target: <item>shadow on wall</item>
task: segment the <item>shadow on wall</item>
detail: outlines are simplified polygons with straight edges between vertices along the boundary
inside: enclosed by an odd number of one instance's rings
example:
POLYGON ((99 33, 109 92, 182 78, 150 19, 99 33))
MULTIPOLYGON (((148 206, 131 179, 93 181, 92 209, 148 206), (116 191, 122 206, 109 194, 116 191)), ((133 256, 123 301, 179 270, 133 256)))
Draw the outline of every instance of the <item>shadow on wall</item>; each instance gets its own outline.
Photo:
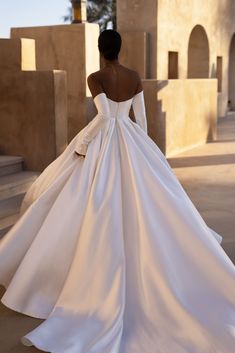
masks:
POLYGON ((211 142, 215 140, 216 140, 217 131, 217 127, 215 123, 214 125, 214 113, 213 110, 210 114, 210 111, 206 117, 205 115, 205 123, 207 130, 207 134, 205 142, 211 142))
POLYGON ((168 84, 168 81, 158 81, 157 84, 157 117, 161 117, 156 125, 156 129, 157 129, 156 133, 156 137, 159 142, 159 147, 164 154, 165 155, 166 155, 167 147, 166 149, 167 143, 167 121, 166 116, 167 118, 167 112, 163 110, 163 103, 162 99, 159 99, 158 95, 160 91, 164 89, 168 84))
POLYGON ((217 79, 184 80, 176 79, 174 80, 144 80, 143 84, 145 96, 146 109, 148 120, 148 134, 153 139, 164 154, 168 157, 209 141, 216 139, 217 104, 217 79))
POLYGON ((203 155, 193 156, 189 156, 175 157, 177 158, 171 157, 167 159, 170 164, 173 168, 193 167, 213 165, 235 164, 235 154, 220 154, 218 155, 209 155, 207 156, 203 155))
POLYGON ((163 111, 162 100, 158 96, 158 92, 168 85, 168 81, 166 80, 162 81, 158 81, 154 79, 144 79, 143 82, 144 93, 146 110, 148 129, 148 134, 151 138, 157 145, 164 155, 166 151, 166 112, 163 111))
POLYGON ((235 110, 235 34, 233 34, 230 44, 229 53, 229 81, 228 94, 228 98, 229 106, 230 110, 235 110))
POLYGON ((191 32, 189 40, 188 49, 188 71, 187 78, 209 78, 209 43, 207 35, 205 29, 200 25, 196 25, 191 32))
POLYGON ((217 78, 216 67, 214 63, 213 63, 211 67, 210 77, 213 78, 217 78))

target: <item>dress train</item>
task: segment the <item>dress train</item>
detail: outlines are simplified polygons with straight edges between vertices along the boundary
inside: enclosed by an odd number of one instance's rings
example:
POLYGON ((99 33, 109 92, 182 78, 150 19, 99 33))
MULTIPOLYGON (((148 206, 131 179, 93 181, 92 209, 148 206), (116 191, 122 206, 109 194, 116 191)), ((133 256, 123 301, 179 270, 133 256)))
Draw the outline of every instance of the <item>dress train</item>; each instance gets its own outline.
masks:
POLYGON ((29 189, 22 203, 20 219, 3 238, 0 243, 0 283, 7 287, 2 302, 11 309, 38 318, 46 320, 22 338, 24 345, 33 345, 44 351, 58 353, 233 353, 235 345, 235 267, 220 245, 222 237, 207 226, 176 177, 163 154, 147 134, 143 91, 131 99, 121 102, 115 102, 102 93, 94 98, 98 114, 83 130, 79 132, 60 156, 46 168, 29 189), (128 115, 132 103, 137 123, 133 122, 128 115), (86 154, 84 159, 78 156, 75 152, 86 154))

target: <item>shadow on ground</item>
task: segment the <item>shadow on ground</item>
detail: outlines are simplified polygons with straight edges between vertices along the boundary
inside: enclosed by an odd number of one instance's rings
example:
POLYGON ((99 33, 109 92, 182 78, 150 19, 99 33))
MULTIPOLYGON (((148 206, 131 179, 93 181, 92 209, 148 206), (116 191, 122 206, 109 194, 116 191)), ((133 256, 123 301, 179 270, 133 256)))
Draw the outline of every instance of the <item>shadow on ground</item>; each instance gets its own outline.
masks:
MULTIPOLYGON (((22 336, 23 336, 30 331, 40 324, 43 320, 32 318, 28 316, 21 314, 11 310, 6 307, 0 301, 0 353, 36 353, 40 351, 34 347, 27 347, 22 344, 20 340, 22 336)), ((5 291, 4 287, 0 286, 0 297, 1 299, 5 291)))

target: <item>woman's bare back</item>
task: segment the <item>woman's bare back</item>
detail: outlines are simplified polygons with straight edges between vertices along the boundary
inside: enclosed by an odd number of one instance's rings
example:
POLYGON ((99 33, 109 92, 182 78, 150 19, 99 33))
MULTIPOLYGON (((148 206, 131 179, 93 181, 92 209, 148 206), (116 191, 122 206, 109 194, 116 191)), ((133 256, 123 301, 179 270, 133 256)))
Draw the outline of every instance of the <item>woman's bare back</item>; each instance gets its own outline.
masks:
POLYGON ((93 98, 97 95, 102 92, 106 93, 107 97, 114 101, 119 102, 127 100, 131 98, 142 90, 142 85, 141 80, 137 72, 126 67, 118 63, 114 64, 107 64, 104 68, 89 75, 87 80, 89 88, 93 97, 93 98))

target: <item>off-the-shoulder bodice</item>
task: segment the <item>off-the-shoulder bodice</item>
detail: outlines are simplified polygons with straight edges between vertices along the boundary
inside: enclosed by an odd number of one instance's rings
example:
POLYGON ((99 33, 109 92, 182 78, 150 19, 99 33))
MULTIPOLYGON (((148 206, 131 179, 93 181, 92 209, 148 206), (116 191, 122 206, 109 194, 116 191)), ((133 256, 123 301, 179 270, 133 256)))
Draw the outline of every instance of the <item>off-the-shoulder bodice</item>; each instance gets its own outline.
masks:
POLYGON ((94 97, 94 102, 96 106, 97 110, 100 115, 102 115, 107 118, 119 118, 128 117, 131 106, 133 99, 133 97, 127 100, 119 102, 117 102, 107 97, 106 93, 101 93, 94 97))
POLYGON ((120 122, 124 120, 129 121, 129 112, 132 104, 137 124, 147 133, 147 124, 144 101, 143 90, 131 98, 127 100, 118 102, 111 99, 107 97, 106 93, 103 92, 94 97, 94 102, 96 106, 98 113, 94 119, 85 127, 79 135, 77 144, 76 148, 76 152, 85 155, 89 142, 96 136, 99 131, 105 127, 110 120, 114 119, 115 123, 120 122))

